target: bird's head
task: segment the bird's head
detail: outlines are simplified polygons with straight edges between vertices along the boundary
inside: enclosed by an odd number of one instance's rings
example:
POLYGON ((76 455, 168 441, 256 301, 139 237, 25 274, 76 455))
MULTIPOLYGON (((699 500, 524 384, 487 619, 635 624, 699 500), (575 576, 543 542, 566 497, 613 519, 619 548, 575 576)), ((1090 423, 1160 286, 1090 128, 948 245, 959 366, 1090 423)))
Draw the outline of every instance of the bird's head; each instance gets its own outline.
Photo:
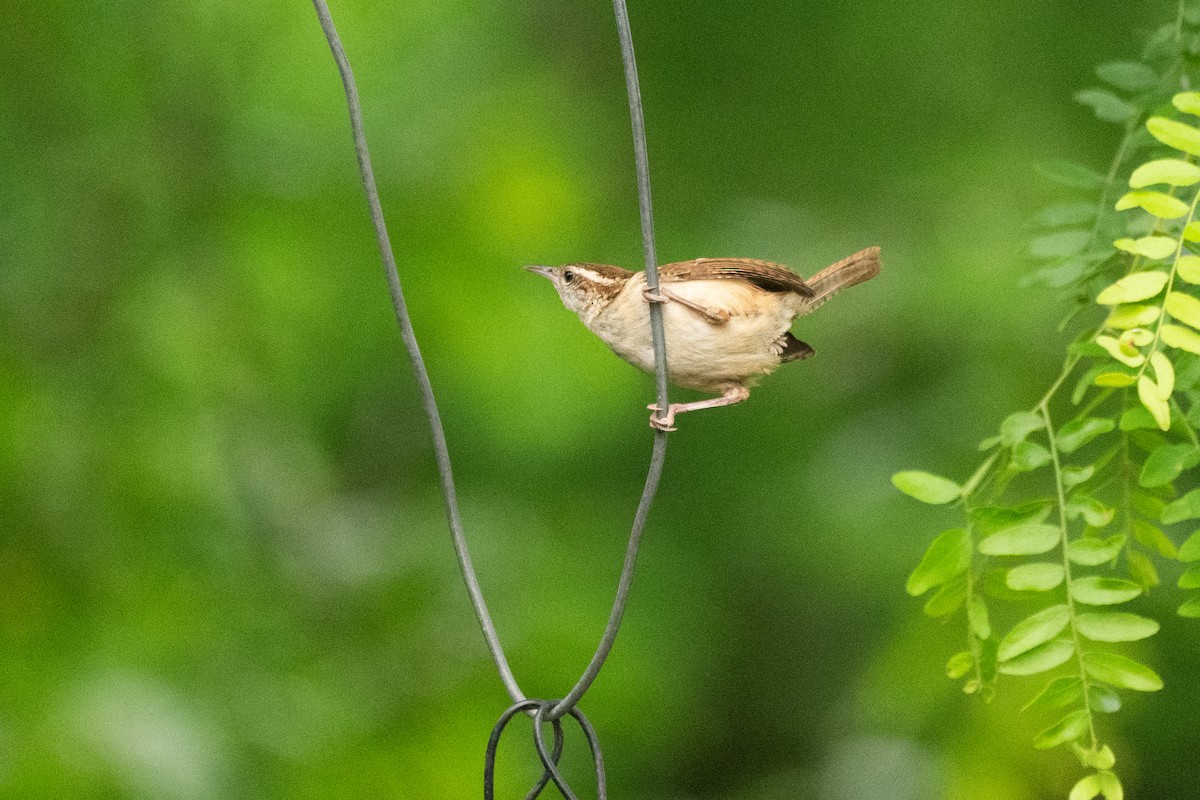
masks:
POLYGON ((526 266, 527 270, 542 275, 551 281, 565 306, 579 315, 586 324, 620 293, 634 273, 616 266, 587 263, 573 263, 557 267, 537 266, 526 266))

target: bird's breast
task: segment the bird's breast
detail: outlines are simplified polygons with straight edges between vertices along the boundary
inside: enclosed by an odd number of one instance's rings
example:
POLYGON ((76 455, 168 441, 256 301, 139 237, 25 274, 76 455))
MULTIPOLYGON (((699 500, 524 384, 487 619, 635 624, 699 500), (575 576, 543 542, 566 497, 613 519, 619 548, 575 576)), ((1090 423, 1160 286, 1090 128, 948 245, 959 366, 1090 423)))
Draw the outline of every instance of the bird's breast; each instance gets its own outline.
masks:
MULTIPOLYGON (((700 306, 729 316, 727 321, 714 324, 697 311, 678 302, 668 301, 663 306, 664 333, 666 339, 669 376, 673 383, 688 388, 715 391, 731 384, 745 384, 774 370, 780 363, 779 339, 789 328, 797 312, 791 294, 767 292, 742 281, 722 279, 672 282, 664 285, 670 292, 700 306)), ((640 274, 633 278, 620 294, 590 321, 584 322, 623 359, 646 371, 654 371, 654 359, 647 304, 642 295, 644 276, 640 274)))

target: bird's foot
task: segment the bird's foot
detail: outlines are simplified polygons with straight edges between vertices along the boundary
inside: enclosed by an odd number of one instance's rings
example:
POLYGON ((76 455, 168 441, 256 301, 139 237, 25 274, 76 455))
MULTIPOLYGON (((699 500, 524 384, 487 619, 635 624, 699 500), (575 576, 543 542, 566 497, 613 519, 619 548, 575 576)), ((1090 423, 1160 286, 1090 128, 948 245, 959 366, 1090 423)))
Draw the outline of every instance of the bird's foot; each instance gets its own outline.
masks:
POLYGON ((671 298, 661 292, 652 290, 649 286, 642 288, 642 295, 646 302, 664 304, 671 298))
POLYGON ((678 429, 674 427, 674 419, 676 411, 675 404, 670 404, 665 415, 661 415, 661 408, 656 404, 651 404, 646 407, 653 412, 649 419, 649 425, 654 429, 666 432, 671 432, 678 429))

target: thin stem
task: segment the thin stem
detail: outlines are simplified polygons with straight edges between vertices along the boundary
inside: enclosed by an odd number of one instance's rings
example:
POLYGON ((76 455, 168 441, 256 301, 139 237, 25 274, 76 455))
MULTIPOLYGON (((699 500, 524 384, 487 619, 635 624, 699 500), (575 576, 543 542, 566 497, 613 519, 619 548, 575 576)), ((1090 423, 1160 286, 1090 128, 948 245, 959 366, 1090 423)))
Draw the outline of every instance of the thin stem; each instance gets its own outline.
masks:
POLYGON ((419 389, 423 408, 430 424, 439 476, 454 547, 470 598, 501 679, 510 697, 517 703, 525 700, 506 659, 471 562, 459 512, 456 491, 446 439, 427 370, 409 316, 382 211, 365 136, 362 111, 352 70, 324 0, 312 0, 337 65, 345 91, 357 159, 383 264, 394 311, 419 389))
POLYGON ((974 556, 975 550, 975 531, 972 516, 971 500, 973 492, 999 454, 997 452, 984 462, 963 488, 963 510, 966 521, 966 529, 969 548, 972 558, 965 573, 966 581, 966 596, 965 605, 968 610, 966 614, 967 641, 972 658, 975 684, 978 692, 983 693, 985 689, 982 669, 981 644, 974 631, 969 610, 975 594, 974 556))
POLYGON ((1195 430, 1189 421, 1186 413, 1182 406, 1174 396, 1171 402, 1173 402, 1178 412, 1181 423, 1185 431, 1194 448, 1200 449, 1200 441, 1195 430))
MULTIPOLYGON (((1133 551, 1134 533, 1134 517, 1132 501, 1132 486, 1135 479, 1134 465, 1130 454, 1130 439, 1128 431, 1121 431, 1121 501, 1124 524, 1122 533, 1125 537, 1123 548, 1127 557, 1133 551)), ((1128 410, 1129 406, 1128 400, 1129 394, 1125 392, 1124 410, 1128 410)))
MULTIPOLYGON (((641 538, 657 490, 665 459, 667 432, 656 430, 654 437, 651 459, 644 488, 635 516, 612 610, 597 650, 576 685, 546 716, 552 721, 571 710, 595 680, 616 639, 627 603, 641 538)), ((621 47, 632 124, 647 286, 653 290, 659 287, 654 237, 650 179, 643 113, 633 43, 625 0, 612 0, 621 47)), ((658 408, 668 409, 666 348, 661 305, 649 302, 649 319, 655 356, 655 368, 658 408)))
POLYGON ((1070 627, 1081 683, 1084 707, 1088 717, 1088 725, 1093 751, 1099 746, 1094 723, 1094 713, 1090 704, 1088 676, 1084 665, 1081 638, 1076 625, 1077 617, 1075 603, 1070 590, 1072 578, 1071 564, 1068 554, 1068 534, 1065 491, 1056 438, 1047 402, 1043 401, 1038 407, 1045 424, 1055 478, 1060 535, 1060 541, 1070 627))
POLYGON ((979 486, 1001 453, 997 450, 979 466, 976 471, 964 485, 962 489, 962 495, 964 499, 964 508, 969 499, 979 486))

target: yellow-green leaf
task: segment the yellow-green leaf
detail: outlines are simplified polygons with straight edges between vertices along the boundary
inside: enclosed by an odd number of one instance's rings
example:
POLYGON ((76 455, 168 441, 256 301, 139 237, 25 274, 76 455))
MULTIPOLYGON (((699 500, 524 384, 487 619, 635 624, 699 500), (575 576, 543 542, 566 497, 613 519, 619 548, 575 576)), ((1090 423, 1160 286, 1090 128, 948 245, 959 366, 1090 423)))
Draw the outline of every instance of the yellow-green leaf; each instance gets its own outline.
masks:
MULTIPOLYGON (((1110 313, 1105 323, 1106 327, 1123 330, 1141 327, 1152 324, 1158 319, 1160 312, 1159 307, 1141 304, 1115 306, 1110 313)), ((1198 260, 1196 265, 1198 279, 1200 283, 1200 256, 1189 256, 1198 260)))
POLYGON ((1099 779, 1101 792, 1105 800, 1124 800, 1124 791, 1119 779, 1112 771, 1102 771, 1096 774, 1099 779))
POLYGON ((1126 541, 1127 537, 1121 533, 1105 539, 1086 537, 1076 539, 1070 542, 1067 550, 1069 559, 1074 563, 1089 566, 1096 566, 1115 559, 1120 553, 1126 541))
POLYGON ((1079 780, 1074 786, 1069 793, 1068 800, 1094 800, 1100 793, 1100 783, 1098 775, 1094 774, 1090 774, 1079 780))
POLYGON ((1178 588, 1188 590, 1200 588, 1200 564, 1195 564, 1188 568, 1185 572, 1181 574, 1177 581, 1178 588))
POLYGON ((960 577, 945 584, 932 595, 923 606, 923 612, 928 616, 936 618, 948 615, 956 611, 965 602, 967 594, 967 580, 965 575, 960 577))
POLYGON ((1097 680, 1119 688, 1124 688, 1136 691, 1159 691, 1163 686, 1162 680, 1154 671, 1142 664, 1115 653, 1100 651, 1083 654, 1084 668, 1090 676, 1097 680))
POLYGON ((1167 296, 1164 305, 1167 312, 1173 317, 1195 328, 1200 328, 1200 300, 1188 294, 1172 290, 1167 296))
POLYGON ((1164 400, 1169 400, 1174 390, 1175 380, 1175 372, 1172 362, 1160 351, 1155 351, 1150 358, 1150 363, 1154 370, 1158 392, 1159 396, 1164 400))
POLYGON ((998 645, 997 657, 1001 662, 1010 660, 1058 636, 1067 626, 1071 620, 1070 607, 1062 603, 1036 613, 1014 626, 998 645))
POLYGON ((1146 128, 1156 139, 1168 146, 1192 155, 1200 155, 1200 130, 1188 124, 1160 116, 1154 116, 1147 121, 1146 128))
POLYGON ((1153 235, 1136 239, 1126 238, 1117 239, 1113 245, 1118 249, 1151 259, 1164 259, 1176 252, 1177 242, 1172 237, 1153 235))
POLYGON ((945 669, 947 677, 953 680, 963 677, 974 665, 974 657, 971 651, 962 651, 957 653, 948 660, 945 669))
POLYGON ((1050 591, 1063 583, 1065 572, 1063 565, 1056 563, 1036 562, 1019 566, 1009 570, 1005 576, 1005 586, 1015 591, 1050 591))
POLYGON ((921 502, 936 505, 949 503, 961 496, 961 487, 952 481, 943 477, 926 472, 913 470, 898 472, 892 476, 893 485, 902 492, 921 502))
POLYGON ((1127 602, 1143 593, 1142 587, 1128 580, 1095 576, 1088 576, 1071 580, 1068 589, 1070 595, 1076 602, 1091 605, 1113 605, 1127 602))
POLYGON ((1125 612, 1090 612, 1081 614, 1077 617, 1076 626, 1079 633, 1094 641, 1111 642, 1123 642, 1140 640, 1154 635, 1160 630, 1160 624, 1154 620, 1125 612))
MULTIPOLYGON (((1165 286, 1168 280, 1167 273, 1160 271, 1146 271, 1125 276, 1101 291, 1095 301, 1102 305, 1113 305, 1140 301, 1156 296, 1165 286)), ((1175 246, 1174 240, 1166 239, 1171 245, 1172 253, 1175 246)), ((1145 237, 1149 238, 1166 238, 1164 237, 1145 237)))
MULTIPOLYGON (((1133 385, 1137 380, 1136 376, 1127 373, 1115 372, 1107 372, 1097 375, 1093 382, 1097 386, 1108 388, 1124 388, 1133 385)), ((1197 335, 1197 340, 1200 341, 1200 335, 1197 335)))
POLYGON ((1176 94, 1172 99, 1172 103, 1176 108, 1182 112, 1195 115, 1200 115, 1200 92, 1190 91, 1176 94))
POLYGON ((1164 431, 1168 430, 1170 426, 1170 411, 1167 402, 1160 396, 1157 384, 1144 374, 1137 379, 1138 398, 1151 414, 1159 428, 1164 431))
POLYGON ((1102 770, 1109 770, 1115 765, 1116 761, 1115 755, 1110 746, 1104 745, 1097 751, 1090 753, 1088 760, 1089 765, 1102 770))
POLYGON ((1200 355, 1200 334, 1181 325, 1164 325, 1158 333, 1165 343, 1176 348, 1200 355))
POLYGON ((930 589, 944 584, 967 569, 970 564, 972 545, 967 531, 962 529, 952 529, 944 532, 934 539, 919 564, 910 575, 907 582, 906 591, 913 596, 922 595, 930 589))
POLYGON ((1078 710, 1071 713, 1061 719, 1054 725, 1040 733, 1034 740, 1034 747, 1038 749, 1048 749, 1064 743, 1081 738, 1089 730, 1090 720, 1090 713, 1086 710, 1078 710))
POLYGON ((1150 331, 1144 328, 1136 328, 1125 331, 1119 338, 1119 344, 1125 354, 1132 354, 1136 348, 1144 346, 1151 343, 1154 339, 1154 334, 1150 331))
POLYGON ((1192 285, 1200 284, 1200 256, 1192 255, 1189 254, 1180 256, 1176 264, 1176 274, 1184 281, 1192 285))
POLYGON ((1156 217, 1164 219, 1175 219, 1185 216, 1189 209, 1188 205, 1179 199, 1158 191, 1136 190, 1127 193, 1118 199, 1114 208, 1119 211, 1140 207, 1156 217))
POLYGON ((1193 221, 1185 225, 1182 236, 1186 241, 1195 242, 1200 241, 1200 222, 1193 221))
POLYGON ((1200 335, 1194 331, 1179 325, 1165 324, 1160 331, 1161 340, 1169 346, 1184 350, 1196 354, 1200 354, 1200 335))
POLYGON ((1071 639, 1053 639, 1022 654, 999 664, 998 671, 1003 674, 1014 675, 1029 675, 1041 673, 1056 668, 1071 658, 1075 651, 1071 639))
POLYGON ((1135 169, 1130 178, 1129 183, 1132 188, 1137 189, 1152 185, 1161 183, 1173 186, 1190 186, 1200 181, 1200 166, 1191 163, 1180 159, 1159 159, 1145 163, 1135 169))
POLYGON ((1200 529, 1191 535, 1178 549, 1177 557, 1180 561, 1187 562, 1200 561, 1200 529))

